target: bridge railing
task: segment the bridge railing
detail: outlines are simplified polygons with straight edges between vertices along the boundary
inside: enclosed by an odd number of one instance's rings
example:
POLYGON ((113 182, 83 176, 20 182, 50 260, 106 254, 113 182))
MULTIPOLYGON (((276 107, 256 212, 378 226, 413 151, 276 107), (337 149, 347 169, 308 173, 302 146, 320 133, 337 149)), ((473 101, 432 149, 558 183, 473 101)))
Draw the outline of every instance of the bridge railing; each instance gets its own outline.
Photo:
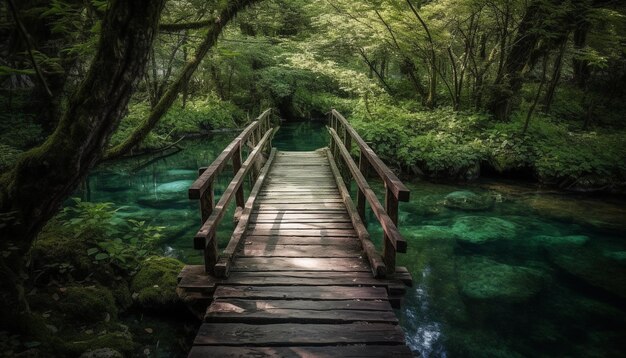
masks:
POLYGON ((268 109, 242 131, 207 168, 199 168, 199 176, 189 188, 188 193, 190 199, 199 200, 200 206, 202 225, 194 238, 194 249, 203 250, 206 272, 217 277, 216 268, 219 259, 217 241, 215 236, 217 227, 224 216, 230 203, 234 197, 236 201, 236 216, 240 214, 245 206, 243 184, 248 174, 252 174, 251 182, 255 182, 260 172, 262 153, 268 154, 271 148, 271 139, 275 130, 271 122, 272 109, 268 109), (217 203, 214 203, 214 183, 217 177, 229 163, 232 162, 233 172, 233 178, 217 203), (249 148, 247 157, 242 164, 242 155, 245 151, 245 146, 249 148))
MULTIPOLYGON (((384 264, 378 263, 375 258, 379 256, 371 244, 364 245, 364 249, 368 255, 376 276, 382 276, 395 272, 397 252, 406 253, 407 244, 397 228, 398 222, 398 211, 399 201, 409 201, 409 190, 383 162, 340 113, 333 109, 329 112, 330 153, 331 159, 340 168, 342 177, 349 188, 352 178, 357 184, 356 212, 364 224, 365 218, 366 201, 370 206, 372 211, 382 227, 384 234, 382 256, 384 264), (381 204, 376 195, 367 182, 367 177, 372 168, 385 185, 385 206, 381 204), (354 142, 359 152, 358 166, 350 153, 354 142)), ((368 236, 366 242, 370 241, 368 236)))

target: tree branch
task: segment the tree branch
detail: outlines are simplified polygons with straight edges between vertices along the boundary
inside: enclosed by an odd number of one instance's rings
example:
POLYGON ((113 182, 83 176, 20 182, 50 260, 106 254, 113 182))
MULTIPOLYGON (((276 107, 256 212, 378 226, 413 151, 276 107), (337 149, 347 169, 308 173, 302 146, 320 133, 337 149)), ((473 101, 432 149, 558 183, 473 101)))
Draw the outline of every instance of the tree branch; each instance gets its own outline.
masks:
POLYGON ((169 86, 149 115, 134 131, 128 138, 118 145, 109 150, 104 159, 107 160, 120 157, 139 144, 154 127, 175 101, 180 91, 191 78, 197 68, 210 49, 216 44, 219 36, 224 28, 235 16, 240 11, 246 7, 261 0, 231 0, 221 12, 214 22, 210 26, 202 42, 197 49, 195 54, 187 63, 174 81, 169 86))

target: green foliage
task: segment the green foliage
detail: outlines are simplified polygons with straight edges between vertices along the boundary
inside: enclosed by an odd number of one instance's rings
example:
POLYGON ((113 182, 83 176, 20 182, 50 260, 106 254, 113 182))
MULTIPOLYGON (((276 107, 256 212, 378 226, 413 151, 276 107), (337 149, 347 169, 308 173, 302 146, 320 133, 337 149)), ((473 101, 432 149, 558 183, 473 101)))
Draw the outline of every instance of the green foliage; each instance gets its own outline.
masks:
POLYGON ((22 151, 18 150, 11 146, 1 143, 0 144, 0 171, 8 168, 16 161, 17 157, 22 151))
MULTIPOLYGON (((143 259, 157 250, 162 238, 162 232, 166 227, 149 225, 144 221, 129 219, 121 223, 113 218, 118 209, 113 209, 113 203, 99 203, 85 202, 77 198, 73 198, 74 205, 65 207, 51 222, 48 226, 48 231, 53 232, 52 237, 58 238, 67 237, 77 241, 93 264, 112 264, 118 267, 129 271, 134 270, 143 259), (61 231, 57 228, 61 226, 61 231)), ((72 260, 67 262, 54 263, 54 267, 48 269, 57 268, 61 274, 74 269, 75 264, 72 260)), ((87 266, 90 264, 80 261, 80 266, 87 266)))
MULTIPOLYGON (((206 98, 188 101, 184 109, 179 102, 171 107, 156 127, 149 134, 142 143, 142 148, 157 148, 177 139, 186 134, 193 134, 213 129, 236 128, 242 125, 245 121, 244 112, 229 102, 221 101, 213 96, 207 96, 206 98)), ((129 112, 123 120, 111 139, 110 146, 118 145, 129 136, 139 124, 150 115, 150 106, 144 102, 138 102, 129 106, 129 112)))
POLYGON ((40 126, 34 123, 32 116, 20 112, 12 113, 8 113, 0 113, 0 144, 11 147, 17 150, 23 150, 29 148, 38 143, 42 140, 42 130, 40 126))

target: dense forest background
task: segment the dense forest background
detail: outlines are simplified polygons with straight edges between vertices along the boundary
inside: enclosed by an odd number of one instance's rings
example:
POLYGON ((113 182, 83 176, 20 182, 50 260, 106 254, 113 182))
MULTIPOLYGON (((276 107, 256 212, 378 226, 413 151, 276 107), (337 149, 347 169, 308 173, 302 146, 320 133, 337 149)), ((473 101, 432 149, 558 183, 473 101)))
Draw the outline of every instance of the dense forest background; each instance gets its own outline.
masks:
MULTIPOLYGON (((22 332, 21 341, 3 340, 6 349, 31 341, 45 342, 45 324, 29 315, 32 306, 41 310, 47 303, 25 295, 42 282, 65 282, 71 268, 73 278, 95 284, 86 288, 74 288, 75 298, 109 312, 109 320, 100 322, 107 332, 119 332, 110 323, 113 313, 137 300, 120 281, 149 288, 152 279, 140 284, 136 274, 161 258, 150 256, 162 229, 136 221, 129 224, 143 244, 131 246, 113 241, 99 224, 112 212, 110 206, 81 203, 58 214, 63 204, 96 164, 165 147, 188 135, 244 126, 266 108, 275 107, 283 120, 320 119, 333 107, 342 112, 377 153, 407 178, 418 176, 436 181, 468 181, 485 175, 521 178, 572 191, 624 192, 626 164, 626 3, 616 0, 439 0, 433 1, 169 0, 132 2, 96 0, 8 0, 0 3, 0 216, 3 317, 18 317, 10 329, 22 332), (95 255, 108 255, 102 277, 89 277, 95 255), (55 256, 37 268, 29 264, 33 254, 55 256), (89 254, 77 260, 74 249, 89 254), (105 248, 90 243, 105 239, 105 248), (70 221, 71 212, 84 220, 70 221), (101 286, 112 288, 102 295, 101 286)), ((79 354, 95 342, 86 334, 77 345, 59 339, 46 341, 59 354, 79 354)), ((127 344, 123 335, 106 335, 100 346, 127 344)), ((71 317, 77 321, 96 314, 87 309, 71 317)), ((62 316, 64 320, 74 307, 69 302, 62 316)), ((180 268, 176 262, 169 262, 172 273, 180 268)), ((161 303, 147 300, 147 307, 161 303)))

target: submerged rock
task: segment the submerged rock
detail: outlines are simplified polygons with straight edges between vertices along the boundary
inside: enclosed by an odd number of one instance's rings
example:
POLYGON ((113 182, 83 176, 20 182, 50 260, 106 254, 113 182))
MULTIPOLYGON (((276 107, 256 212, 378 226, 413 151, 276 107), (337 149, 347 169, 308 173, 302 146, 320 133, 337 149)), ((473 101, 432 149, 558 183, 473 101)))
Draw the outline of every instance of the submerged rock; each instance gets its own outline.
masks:
POLYGON ((136 302, 141 306, 154 309, 169 308, 181 302, 176 292, 177 278, 184 264, 175 259, 171 258, 153 256, 145 260, 142 264, 140 269, 131 282, 131 291, 136 302))
POLYGON ((622 298, 626 298, 626 265, 595 251, 577 247, 568 249, 551 250, 551 259, 555 266, 574 277, 581 280, 589 285, 622 298))
POLYGON ((493 300, 514 303, 524 302, 539 293, 548 277, 546 274, 541 271, 525 267, 504 264, 482 257, 468 257, 457 260, 458 283, 462 294, 466 297, 475 300, 493 300))
POLYGON ((413 238, 419 240, 448 240, 455 239, 457 235, 451 231, 451 228, 446 226, 425 225, 423 226, 411 226, 401 227, 401 232, 408 237, 413 238))
POLYGON ((468 211, 480 211, 487 210, 493 207, 494 203, 494 198, 489 195, 481 195, 468 191, 456 191, 446 195, 443 204, 446 208, 468 211))
POLYGON ((626 251, 606 251, 608 252, 604 252, 604 256, 613 260, 621 264, 626 264, 626 251))
POLYGON ((452 233, 456 234, 459 241, 475 244, 480 244, 496 240, 513 239, 516 233, 516 225, 509 221, 495 217, 481 216, 465 216, 457 219, 452 227, 452 233))
POLYGON ((581 246, 588 242, 591 239, 587 236, 583 235, 554 236, 542 235, 534 236, 531 239, 533 243, 544 246, 561 245, 568 245, 581 246))
POLYGON ((170 182, 158 185, 155 189, 157 193, 183 193, 187 191, 192 184, 194 180, 178 180, 176 181, 170 182))
POLYGON ((198 172, 197 170, 183 169, 170 169, 166 171, 166 174, 170 176, 179 176, 192 178, 198 176, 198 172))

